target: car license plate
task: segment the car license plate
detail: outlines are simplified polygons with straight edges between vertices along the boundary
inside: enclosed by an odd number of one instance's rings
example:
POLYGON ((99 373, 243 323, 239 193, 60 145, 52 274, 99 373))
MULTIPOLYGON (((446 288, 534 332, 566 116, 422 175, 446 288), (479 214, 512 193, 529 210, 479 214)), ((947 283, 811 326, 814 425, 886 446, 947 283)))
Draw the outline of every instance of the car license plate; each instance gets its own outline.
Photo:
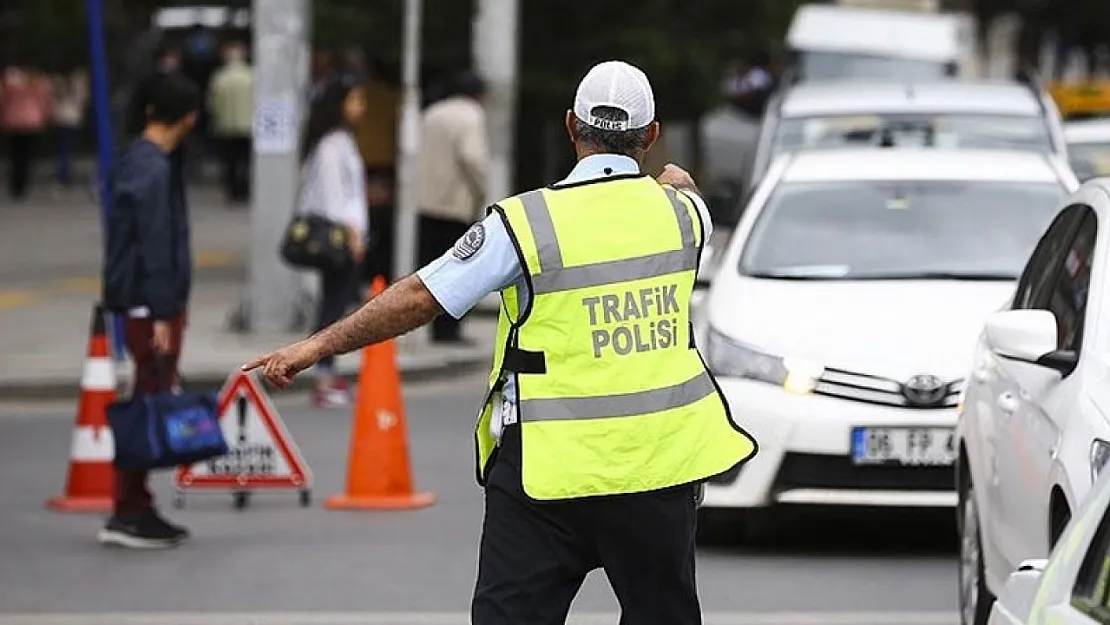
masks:
POLYGON ((953 428, 904 427, 857 427, 852 430, 852 460, 855 465, 879 465, 888 464, 918 466, 943 466, 955 464, 955 433, 953 428))

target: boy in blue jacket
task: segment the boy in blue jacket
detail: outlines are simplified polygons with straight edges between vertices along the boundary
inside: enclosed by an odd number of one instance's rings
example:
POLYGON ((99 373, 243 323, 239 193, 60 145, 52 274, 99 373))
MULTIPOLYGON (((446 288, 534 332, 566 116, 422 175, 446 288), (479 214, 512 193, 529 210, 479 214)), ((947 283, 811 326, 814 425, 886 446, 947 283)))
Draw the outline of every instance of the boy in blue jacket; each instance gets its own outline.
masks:
MULTIPOLYGON (((166 75, 149 85, 145 129, 122 156, 112 177, 112 212, 108 223, 102 281, 104 307, 125 317, 125 343, 134 363, 133 392, 142 395, 170 389, 178 383, 177 371, 192 275, 188 210, 180 163, 171 156, 194 127, 200 102, 197 87, 180 75, 166 75)), ((163 519, 156 511, 148 485, 148 471, 116 470, 114 514, 97 536, 100 544, 139 548, 162 548, 176 546, 188 537, 188 531, 163 519)))

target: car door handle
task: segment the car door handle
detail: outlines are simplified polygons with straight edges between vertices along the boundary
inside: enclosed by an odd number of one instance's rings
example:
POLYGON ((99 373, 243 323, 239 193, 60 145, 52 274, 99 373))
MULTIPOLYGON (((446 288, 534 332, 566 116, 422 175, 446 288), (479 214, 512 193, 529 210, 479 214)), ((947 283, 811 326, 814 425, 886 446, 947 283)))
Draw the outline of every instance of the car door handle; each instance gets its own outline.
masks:
POLYGON ((1020 405, 1020 400, 1016 395, 1010 392, 1003 392, 997 399, 996 404, 1000 410, 1007 414, 1011 414, 1017 411, 1020 405))

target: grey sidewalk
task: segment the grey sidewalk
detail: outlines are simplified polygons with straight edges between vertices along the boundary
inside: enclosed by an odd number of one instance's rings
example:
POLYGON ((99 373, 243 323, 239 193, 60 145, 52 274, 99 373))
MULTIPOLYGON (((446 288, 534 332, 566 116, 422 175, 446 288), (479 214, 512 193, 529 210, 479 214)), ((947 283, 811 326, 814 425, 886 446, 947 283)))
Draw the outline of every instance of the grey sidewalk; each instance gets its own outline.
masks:
MULTIPOLYGON (((24 204, 0 203, 0 397, 9 399, 76 396, 87 346, 90 314, 99 292, 101 237, 98 209, 80 189, 56 198, 41 191, 24 204)), ((201 189, 192 192, 193 244, 198 267, 181 370, 190 386, 217 387, 238 365, 256 355, 301 338, 301 334, 285 333, 240 335, 229 330, 229 317, 239 304, 244 285, 246 246, 249 239, 249 210, 245 207, 228 207, 213 190, 201 189)), ((455 348, 432 346, 422 329, 397 341, 399 366, 405 376, 453 375, 462 368, 482 366, 488 359, 494 331, 491 299, 467 321, 466 334, 476 341, 475 346, 455 348)), ((354 375, 360 366, 358 353, 341 357, 338 364, 343 374, 354 375)), ((128 382, 129 370, 124 362, 119 369, 121 386, 128 382)))

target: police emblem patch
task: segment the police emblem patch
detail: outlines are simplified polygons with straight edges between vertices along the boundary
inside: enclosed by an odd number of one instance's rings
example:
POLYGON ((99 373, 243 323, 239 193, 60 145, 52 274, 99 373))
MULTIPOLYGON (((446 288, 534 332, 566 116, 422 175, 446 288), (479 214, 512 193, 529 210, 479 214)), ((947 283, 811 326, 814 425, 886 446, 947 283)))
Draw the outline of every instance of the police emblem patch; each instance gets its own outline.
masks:
POLYGON ((453 255, 460 260, 466 260, 473 256, 483 246, 485 239, 485 233, 484 226, 480 223, 476 223, 457 241, 452 250, 453 255))

